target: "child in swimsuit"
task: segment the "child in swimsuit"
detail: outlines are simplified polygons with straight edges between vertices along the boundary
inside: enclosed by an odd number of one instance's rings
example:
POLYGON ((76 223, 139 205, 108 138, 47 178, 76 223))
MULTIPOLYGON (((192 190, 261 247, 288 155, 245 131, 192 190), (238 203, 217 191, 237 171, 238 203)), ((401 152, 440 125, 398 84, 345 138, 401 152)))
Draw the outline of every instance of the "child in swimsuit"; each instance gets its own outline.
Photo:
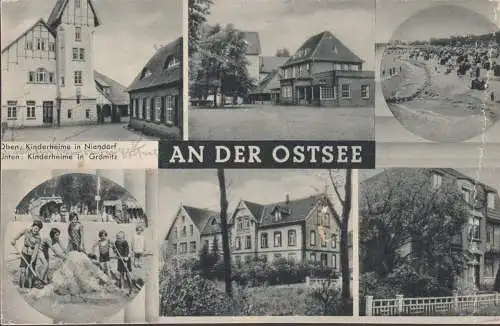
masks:
POLYGON ((36 264, 41 242, 40 231, 43 226, 42 220, 35 220, 31 226, 16 236, 11 243, 15 247, 18 240, 24 236, 24 241, 23 248, 21 252, 20 275, 20 281, 19 286, 22 288, 33 288, 37 276, 36 271, 36 264))
POLYGON ((42 254, 39 256, 41 261, 42 266, 42 270, 40 274, 42 281, 48 283, 49 258, 49 249, 53 252, 55 256, 61 259, 65 259, 65 252, 61 245, 59 241, 60 234, 61 234, 60 230, 56 228, 52 228, 49 233, 50 238, 46 238, 42 239, 40 246, 40 250, 42 254))
POLYGON ((104 273, 108 274, 109 269, 108 265, 110 261, 110 256, 111 244, 106 231, 105 230, 101 230, 98 234, 98 239, 97 243, 93 246, 93 252, 97 246, 98 247, 99 261, 100 264, 104 272, 104 273))

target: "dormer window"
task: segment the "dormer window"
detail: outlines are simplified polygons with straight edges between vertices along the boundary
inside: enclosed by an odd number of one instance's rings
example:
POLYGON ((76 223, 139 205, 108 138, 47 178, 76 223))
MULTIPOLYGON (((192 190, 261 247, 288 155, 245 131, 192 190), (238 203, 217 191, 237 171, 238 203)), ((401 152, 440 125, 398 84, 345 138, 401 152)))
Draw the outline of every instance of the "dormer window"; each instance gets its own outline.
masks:
POLYGON ((334 54, 338 54, 338 51, 336 46, 333 46, 332 50, 334 54))
POLYGON ((435 189, 437 189, 441 187, 442 183, 442 176, 440 174, 434 173, 432 176, 432 187, 435 189))
POLYGON ((145 68, 144 68, 141 74, 141 79, 144 79, 149 77, 153 74, 152 73, 149 69, 145 68))
POLYGON ((274 214, 275 220, 277 221, 281 220, 282 216, 282 213, 278 210, 276 210, 274 214))
POLYGON ((165 62, 164 69, 165 70, 178 66, 180 63, 180 62, 177 58, 173 56, 169 56, 165 62))

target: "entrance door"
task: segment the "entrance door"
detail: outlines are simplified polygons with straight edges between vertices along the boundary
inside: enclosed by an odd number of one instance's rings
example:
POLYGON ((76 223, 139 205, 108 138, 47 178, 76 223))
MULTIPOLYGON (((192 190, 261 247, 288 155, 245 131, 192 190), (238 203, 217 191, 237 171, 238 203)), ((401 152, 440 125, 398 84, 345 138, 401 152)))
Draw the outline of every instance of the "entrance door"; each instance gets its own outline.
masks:
POLYGON ((44 101, 43 104, 43 124, 46 125, 52 125, 53 123, 54 118, 53 109, 54 108, 53 103, 52 101, 44 101))
POLYGON ((479 290, 480 286, 480 266, 479 264, 474 266, 474 277, 475 285, 479 290))

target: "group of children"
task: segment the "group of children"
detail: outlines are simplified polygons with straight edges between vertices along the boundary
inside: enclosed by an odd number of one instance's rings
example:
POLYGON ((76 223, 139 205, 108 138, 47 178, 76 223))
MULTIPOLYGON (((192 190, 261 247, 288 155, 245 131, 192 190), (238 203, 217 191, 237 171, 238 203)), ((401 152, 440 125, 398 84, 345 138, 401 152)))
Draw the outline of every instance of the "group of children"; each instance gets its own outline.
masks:
MULTIPOLYGON (((83 238, 83 226, 75 212, 69 215, 71 221, 68 227, 68 245, 66 250, 60 242, 61 231, 57 228, 51 228, 48 238, 42 238, 40 232, 43 227, 43 221, 35 220, 32 225, 17 235, 11 243, 17 251, 16 245, 19 238, 24 237, 23 247, 20 253, 20 288, 31 288, 38 285, 48 283, 49 259, 49 251, 53 252, 54 256, 63 260, 69 252, 74 251, 85 252, 83 238), (40 273, 36 273, 37 261, 40 261, 40 273)), ((108 240, 108 233, 104 230, 98 231, 98 239, 92 250, 96 250, 97 254, 87 254, 90 259, 94 259, 106 274, 110 274, 109 264, 112 258, 112 251, 117 261, 119 287, 124 288, 126 284, 132 291, 132 281, 131 277, 132 261, 135 268, 141 268, 145 249, 145 239, 143 234, 144 228, 138 224, 130 246, 123 231, 117 232, 115 241, 108 240)))

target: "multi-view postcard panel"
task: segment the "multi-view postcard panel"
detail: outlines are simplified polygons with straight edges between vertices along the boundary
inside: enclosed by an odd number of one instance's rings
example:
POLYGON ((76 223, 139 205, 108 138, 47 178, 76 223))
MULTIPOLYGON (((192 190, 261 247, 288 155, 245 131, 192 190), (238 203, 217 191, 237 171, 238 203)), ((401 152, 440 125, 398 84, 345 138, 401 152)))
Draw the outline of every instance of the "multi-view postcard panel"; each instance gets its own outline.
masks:
POLYGON ((120 140, 125 141, 182 138, 182 83, 183 77, 182 38, 182 0, 144 2, 132 0, 121 1, 118 7, 115 1, 62 0, 52 1, 24 0, 2 2, 2 141, 59 141, 120 140))
POLYGON ((259 1, 251 5, 245 0, 219 0, 211 4, 207 1, 190 1, 189 42, 189 138, 193 140, 266 140, 292 139, 297 140, 374 140, 373 113, 375 93, 374 84, 374 19, 375 1, 338 1, 332 0, 310 1, 259 1), (200 20, 196 13, 204 13, 204 18, 200 20))

